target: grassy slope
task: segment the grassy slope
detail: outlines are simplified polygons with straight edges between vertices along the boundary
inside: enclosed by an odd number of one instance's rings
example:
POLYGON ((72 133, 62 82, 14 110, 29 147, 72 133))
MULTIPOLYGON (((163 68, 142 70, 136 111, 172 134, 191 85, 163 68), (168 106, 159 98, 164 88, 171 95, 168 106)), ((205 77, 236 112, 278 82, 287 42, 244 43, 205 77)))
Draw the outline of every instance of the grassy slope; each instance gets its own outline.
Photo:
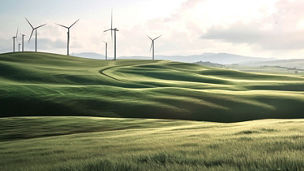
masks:
POLYGON ((122 170, 249 170, 304 170, 303 139, 304 119, 292 120, 264 120, 235 123, 220 123, 151 119, 124 119, 84 117, 34 117, 0 118, 0 170, 122 170))
POLYGON ((162 118, 198 120, 228 122, 268 118, 300 118, 304 116, 303 110, 304 98, 304 77, 298 76, 249 73, 213 68, 208 68, 197 65, 165 61, 151 61, 129 60, 107 61, 70 57, 60 55, 41 53, 17 53, 13 54, 0 54, 0 116, 74 115, 106 116, 115 117, 162 118))

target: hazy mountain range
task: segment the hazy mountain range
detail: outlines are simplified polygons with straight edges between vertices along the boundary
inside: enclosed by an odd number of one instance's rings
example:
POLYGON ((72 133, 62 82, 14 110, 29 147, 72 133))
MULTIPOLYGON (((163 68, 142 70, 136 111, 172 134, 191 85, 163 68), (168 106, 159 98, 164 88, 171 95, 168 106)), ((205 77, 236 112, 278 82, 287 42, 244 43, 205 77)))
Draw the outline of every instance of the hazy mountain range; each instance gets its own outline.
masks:
MULTIPOLYGON (((253 57, 237 55, 233 54, 223 53, 205 53, 198 55, 178 56, 167 56, 159 55, 161 56, 156 56, 156 59, 161 60, 169 60, 174 61, 191 63, 200 61, 205 62, 209 62, 221 64, 231 64, 248 63, 259 62, 272 60, 271 58, 267 58, 253 57)), ((76 56, 88 58, 100 59, 104 59, 104 55, 103 55, 96 53, 75 53, 74 56, 76 56)), ((152 57, 144 56, 121 56, 117 58, 124 59, 135 59, 150 60, 151 58, 152 57)))
MULTIPOLYGON (((233 64, 249 66, 278 66, 292 68, 299 68, 304 69, 304 59, 293 59, 279 60, 275 58, 268 58, 254 57, 238 55, 226 53, 204 53, 199 55, 179 56, 167 56, 159 55, 161 56, 156 56, 155 59, 160 60, 168 60, 180 62, 193 63, 200 62, 204 63, 208 62, 213 63, 213 65, 219 64, 220 65, 233 65, 233 64)), ((74 53, 73 56, 77 56, 81 57, 97 59, 104 59, 104 55, 103 55, 96 53, 74 53)), ((117 58, 120 59, 131 59, 150 60, 151 58, 152 57, 144 56, 121 56, 117 58)))
POLYGON ((282 67, 291 68, 304 69, 304 59, 288 59, 286 60, 276 60, 261 62, 257 62, 248 64, 248 66, 278 66, 282 67))

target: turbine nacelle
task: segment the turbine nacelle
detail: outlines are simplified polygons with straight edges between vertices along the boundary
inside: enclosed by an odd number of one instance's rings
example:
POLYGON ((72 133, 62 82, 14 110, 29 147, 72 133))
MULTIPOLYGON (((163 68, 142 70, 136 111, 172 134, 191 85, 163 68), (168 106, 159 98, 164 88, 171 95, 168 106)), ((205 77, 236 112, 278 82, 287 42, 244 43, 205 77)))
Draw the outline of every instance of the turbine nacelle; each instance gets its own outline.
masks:
POLYGON ((104 31, 105 32, 111 31, 111 39, 113 39, 113 32, 115 32, 120 31, 116 28, 111 28, 104 31))
POLYGON ((58 24, 57 25, 62 27, 68 29, 68 30, 74 26, 80 19, 77 20, 71 25, 69 27, 64 25, 58 24))
POLYGON ((13 39, 17 39, 18 35, 18 27, 17 29, 16 34, 13 38, 12 36, 13 39))
POLYGON ((150 50, 151 52, 154 47, 154 41, 161 37, 162 35, 159 36, 155 38, 154 39, 147 35, 148 38, 152 41, 151 44, 150 50))

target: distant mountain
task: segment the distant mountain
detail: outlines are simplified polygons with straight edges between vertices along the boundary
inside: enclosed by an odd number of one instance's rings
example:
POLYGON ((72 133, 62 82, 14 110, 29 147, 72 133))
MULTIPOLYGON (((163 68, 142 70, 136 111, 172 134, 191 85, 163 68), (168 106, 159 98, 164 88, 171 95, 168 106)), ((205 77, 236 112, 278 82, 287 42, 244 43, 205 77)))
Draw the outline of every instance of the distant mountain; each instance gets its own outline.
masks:
POLYGON ((224 65, 231 64, 236 64, 249 63, 267 61, 272 60, 271 58, 267 58, 253 57, 237 55, 233 54, 223 53, 205 53, 200 55, 182 56, 161 56, 158 58, 163 59, 184 62, 195 62, 199 61, 206 62, 216 63, 224 65))
POLYGON ((278 66, 287 68, 304 69, 304 59, 289 59, 285 60, 275 60, 269 61, 259 62, 248 64, 248 66, 278 66))
MULTIPOLYGON (((231 64, 237 64, 252 63, 263 62, 273 60, 272 58, 267 58, 253 57, 237 55, 233 54, 223 53, 204 53, 200 55, 179 56, 166 56, 160 55, 155 57, 155 59, 160 60, 167 60, 181 62, 192 63, 200 61, 204 62, 208 62, 220 64, 224 65, 231 64)), ((91 53, 85 52, 87 53, 78 53, 72 55, 76 56, 97 59, 104 59, 104 56, 100 54, 96 53, 91 53)), ((144 56, 121 56, 117 58, 120 59, 131 59, 150 60, 151 58, 152 57, 144 56)))
POLYGON ((196 64, 198 64, 203 66, 212 67, 222 68, 226 66, 225 65, 208 62, 204 62, 200 61, 195 63, 196 64))
MULTIPOLYGON (((213 67, 226 67, 238 69, 248 68, 275 67, 280 69, 289 70, 304 70, 304 59, 296 59, 278 60, 274 58, 265 58, 245 56, 238 55, 225 53, 204 53, 200 55, 178 56, 156 56, 155 59, 158 60, 167 60, 180 62, 191 63, 195 63, 206 66, 213 67)), ((100 59, 104 59, 103 55, 96 53, 85 52, 85 53, 72 54, 75 56, 87 58, 100 59)), ((121 56, 117 59, 128 59, 147 60, 151 60, 151 57, 145 56, 121 56)), ((110 56, 109 59, 113 59, 110 56)))

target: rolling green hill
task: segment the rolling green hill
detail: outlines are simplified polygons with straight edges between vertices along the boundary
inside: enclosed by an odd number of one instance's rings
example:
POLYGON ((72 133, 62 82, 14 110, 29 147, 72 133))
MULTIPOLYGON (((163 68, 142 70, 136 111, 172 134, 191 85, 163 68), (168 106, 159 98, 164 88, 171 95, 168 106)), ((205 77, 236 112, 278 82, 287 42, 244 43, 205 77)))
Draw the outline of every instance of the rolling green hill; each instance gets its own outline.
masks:
POLYGON ((304 77, 300 76, 250 73, 214 68, 203 67, 199 65, 164 61, 130 60, 106 61, 64 56, 60 55, 43 53, 12 53, 0 55, 0 117, 15 116, 99 116, 134 118, 152 118, 175 119, 198 120, 224 122, 230 122, 269 118, 304 118, 304 77))

